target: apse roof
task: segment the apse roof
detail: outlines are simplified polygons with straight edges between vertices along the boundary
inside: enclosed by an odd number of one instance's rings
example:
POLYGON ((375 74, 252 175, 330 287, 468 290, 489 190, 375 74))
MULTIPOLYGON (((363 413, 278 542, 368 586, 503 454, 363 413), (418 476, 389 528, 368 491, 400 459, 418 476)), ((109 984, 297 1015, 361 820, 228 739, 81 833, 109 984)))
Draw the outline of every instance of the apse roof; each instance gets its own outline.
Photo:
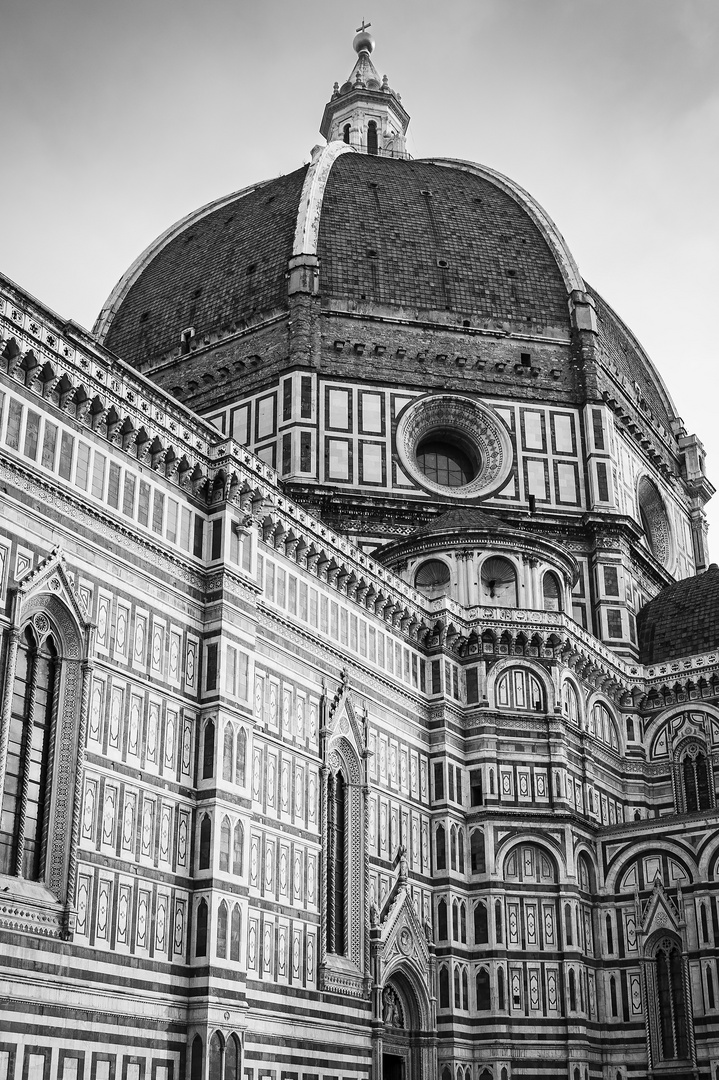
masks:
POLYGON ((666 587, 652 600, 642 608, 637 617, 638 642, 641 662, 650 665, 719 648, 719 565, 711 564, 705 572, 682 580, 666 587))
POLYGON ((477 507, 463 507, 459 506, 451 509, 410 533, 407 539, 422 538, 441 533, 456 531, 465 532, 475 530, 479 530, 503 534, 522 531, 510 525, 495 515, 489 514, 477 507))

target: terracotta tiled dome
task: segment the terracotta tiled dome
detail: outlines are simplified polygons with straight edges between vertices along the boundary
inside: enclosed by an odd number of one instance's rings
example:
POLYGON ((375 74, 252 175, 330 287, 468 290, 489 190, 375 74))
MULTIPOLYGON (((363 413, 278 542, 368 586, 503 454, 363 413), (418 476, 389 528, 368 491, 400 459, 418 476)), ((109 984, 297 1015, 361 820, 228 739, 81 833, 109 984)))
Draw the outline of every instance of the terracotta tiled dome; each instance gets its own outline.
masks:
POLYGON ((644 664, 653 664, 712 650, 719 647, 719 566, 713 562, 706 572, 681 580, 665 588, 639 612, 637 621, 640 658, 644 664))

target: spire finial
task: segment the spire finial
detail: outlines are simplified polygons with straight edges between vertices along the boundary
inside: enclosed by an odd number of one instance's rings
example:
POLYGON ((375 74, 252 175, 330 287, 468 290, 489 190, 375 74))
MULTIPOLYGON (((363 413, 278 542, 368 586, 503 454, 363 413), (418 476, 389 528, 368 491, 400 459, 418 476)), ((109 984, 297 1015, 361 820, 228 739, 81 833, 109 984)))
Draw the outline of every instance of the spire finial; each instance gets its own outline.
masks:
POLYGON ((356 35, 353 41, 353 47, 358 54, 365 52, 371 54, 375 47, 375 42, 372 36, 367 31, 371 25, 370 21, 366 23, 363 18, 360 28, 357 28, 356 35))

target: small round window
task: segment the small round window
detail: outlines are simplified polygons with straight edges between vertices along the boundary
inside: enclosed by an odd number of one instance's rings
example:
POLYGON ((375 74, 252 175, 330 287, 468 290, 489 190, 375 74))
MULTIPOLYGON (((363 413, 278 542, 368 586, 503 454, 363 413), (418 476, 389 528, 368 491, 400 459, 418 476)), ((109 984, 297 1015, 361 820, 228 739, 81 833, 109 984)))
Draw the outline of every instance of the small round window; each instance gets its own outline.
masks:
POLYGON ((446 393, 420 397, 410 404, 399 419, 396 437, 397 452, 402 469, 424 490, 456 499, 474 499, 483 498, 503 487, 511 473, 513 452, 510 437, 502 422, 487 406, 475 399, 456 394, 446 393))
POLYGON ((438 559, 431 559, 424 562, 417 571, 415 578, 415 588, 429 598, 445 593, 450 582, 450 571, 448 566, 442 561, 438 559))

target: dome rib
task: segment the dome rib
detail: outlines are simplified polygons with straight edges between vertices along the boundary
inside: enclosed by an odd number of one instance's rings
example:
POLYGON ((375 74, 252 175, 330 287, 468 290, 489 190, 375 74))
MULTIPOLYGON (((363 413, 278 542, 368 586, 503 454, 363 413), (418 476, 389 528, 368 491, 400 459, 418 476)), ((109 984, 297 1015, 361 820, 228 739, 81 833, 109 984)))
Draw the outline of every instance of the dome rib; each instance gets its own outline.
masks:
POLYGON ((491 182, 516 201, 528 214, 543 236, 556 258, 568 292, 577 291, 585 291, 585 284, 573 256, 557 226, 539 203, 524 189, 509 178, 498 172, 487 167, 461 159, 441 158, 421 159, 430 163, 471 173, 491 182))

